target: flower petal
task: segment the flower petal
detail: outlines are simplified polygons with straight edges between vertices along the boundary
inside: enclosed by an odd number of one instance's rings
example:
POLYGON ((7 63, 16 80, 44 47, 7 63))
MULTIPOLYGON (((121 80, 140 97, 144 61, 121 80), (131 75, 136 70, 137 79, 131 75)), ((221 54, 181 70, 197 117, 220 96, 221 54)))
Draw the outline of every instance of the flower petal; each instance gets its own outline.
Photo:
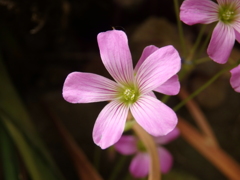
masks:
POLYGON ((104 108, 100 113, 95 123, 93 130, 93 139, 95 143, 103 149, 107 148, 117 142, 120 138, 124 130, 124 127, 129 109, 128 107, 121 103, 117 101, 112 101, 104 107, 104 108))
POLYGON ((231 73, 230 83, 232 87, 235 91, 240 93, 240 65, 238 65, 238 66, 234 68, 230 71, 231 73))
POLYGON ((180 134, 180 131, 177 127, 175 128, 170 132, 166 135, 164 136, 162 136, 154 137, 154 141, 158 144, 159 144, 163 145, 168 143, 177 138, 180 134))
POLYGON ((154 92, 152 91, 148 92, 146 95, 153 97, 157 99, 157 98, 154 92))
POLYGON ((137 152, 137 140, 134 136, 130 135, 122 135, 122 136, 119 140, 114 146, 116 150, 120 153, 124 155, 129 155, 133 154, 137 152))
POLYGON ((122 31, 114 30, 113 30, 105 32, 99 33, 97 37, 101 58, 106 68, 113 78, 118 82, 122 84, 128 84, 133 78, 133 69, 132 60, 128 44, 128 40, 126 34, 122 31))
POLYGON ((145 94, 155 89, 161 85, 174 75, 180 70, 181 64, 181 59, 176 49, 172 46, 164 46, 166 47, 160 48, 153 53, 149 56, 147 58, 142 64, 139 68, 136 75, 136 80, 140 90, 141 94, 145 94))
POLYGON ((189 25, 191 25, 199 23, 204 24, 208 24, 218 20, 218 5, 212 1, 208 0, 184 0, 180 8, 180 20, 189 25))
POLYGON ((65 100, 71 103, 86 103, 104 101, 112 100, 116 95, 117 83, 102 76, 90 73, 74 72, 68 75, 64 83, 63 90, 63 96, 65 100))
POLYGON ((239 13, 238 17, 239 16, 232 24, 231 24, 235 31, 235 36, 236 40, 240 43, 240 1, 239 4, 239 11, 238 9, 239 13))
POLYGON ((136 178, 142 178, 147 176, 149 172, 150 164, 150 157, 148 153, 138 153, 132 160, 130 164, 129 170, 132 175, 136 178))
POLYGON ((228 4, 235 5, 233 6, 239 7, 240 5, 240 4, 239 0, 217 0, 217 1, 220 6, 228 4))
POLYGON ((135 67, 134 72, 136 73, 141 65, 146 59, 148 56, 149 56, 154 52, 159 49, 159 48, 153 45, 152 45, 145 47, 139 60, 135 67))
POLYGON ((240 33, 239 32, 235 30, 235 36, 236 40, 240 43, 240 33))
POLYGON ((163 103, 157 99, 147 95, 142 95, 138 100, 138 101, 133 104, 130 108, 132 114, 136 121, 150 134, 154 136, 160 136, 165 135, 172 131, 175 127, 177 123, 177 117, 174 111, 163 103))
POLYGON ((153 90, 163 94, 170 95, 175 95, 179 93, 180 89, 180 83, 178 79, 178 77, 179 76, 175 75, 173 76, 160 86, 153 90))
POLYGON ((158 152, 160 164, 160 168, 162 173, 165 174, 169 172, 173 164, 173 158, 169 151, 166 149, 162 147, 158 147, 158 152))
POLYGON ((230 54, 235 42, 235 32, 233 28, 220 22, 219 22, 215 28, 214 29, 210 42, 208 47, 207 52, 210 58, 214 60, 216 62, 222 64, 226 63, 230 55, 230 54))

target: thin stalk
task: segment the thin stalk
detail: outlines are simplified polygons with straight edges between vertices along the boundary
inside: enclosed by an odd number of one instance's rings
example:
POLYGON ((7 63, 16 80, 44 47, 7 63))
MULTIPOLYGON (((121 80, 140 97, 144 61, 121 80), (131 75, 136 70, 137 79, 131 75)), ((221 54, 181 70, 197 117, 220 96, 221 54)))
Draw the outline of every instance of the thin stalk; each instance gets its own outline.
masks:
POLYGON ((211 60, 209 57, 205 57, 198 59, 194 61, 194 63, 195 65, 199 65, 200 64, 208 61, 211 60))
POLYGON ((180 40, 181 45, 183 54, 183 57, 185 57, 186 53, 186 44, 184 38, 183 30, 181 20, 180 22, 179 11, 179 7, 178 0, 174 0, 174 7, 176 15, 178 29, 180 40))
POLYGON ((191 99, 193 98, 205 89, 210 85, 219 77, 225 72, 228 70, 229 70, 235 66, 234 64, 234 66, 230 66, 220 71, 216 74, 209 80, 207 82, 194 92, 185 99, 182 101, 172 109, 175 111, 179 110, 182 106, 183 106, 191 99))
MULTIPOLYGON (((197 104, 194 100, 190 100, 186 103, 186 108, 187 106, 188 110, 193 117, 196 123, 201 130, 204 135, 208 140, 209 144, 216 147, 218 146, 218 143, 213 131, 206 118, 204 114, 200 109, 197 104)), ((189 95, 187 91, 183 88, 181 88, 179 95, 180 98, 183 99, 187 98, 189 95)))
POLYGON ((169 100, 170 96, 166 95, 164 95, 161 100, 164 104, 165 103, 169 100))
POLYGON ((0 124, 0 144, 1 144, 0 148, 2 163, 4 178, 6 180, 18 180, 19 173, 18 172, 17 163, 15 155, 14 146, 12 141, 2 124, 1 122, 0 124))
POLYGON ((134 130, 136 134, 143 143, 146 148, 148 153, 150 154, 151 160, 149 173, 148 180, 161 180, 161 176, 160 167, 159 159, 157 151, 157 148, 155 142, 154 142, 152 137, 137 123, 135 123, 133 127, 133 131, 134 130))
POLYGON ((198 130, 193 127, 187 121, 180 117, 178 117, 179 120, 177 125, 181 132, 181 136, 190 144, 200 153, 207 159, 221 172, 228 178, 226 179, 235 180, 239 180, 240 174, 240 166, 235 160, 219 147, 213 146, 207 142, 207 140, 205 136, 198 132, 198 130))
POLYGON ((190 52, 187 58, 187 61, 191 61, 194 56, 195 52, 198 47, 203 36, 204 30, 205 32, 206 25, 203 25, 200 30, 200 32, 199 32, 196 40, 191 50, 190 51, 190 52))
POLYGON ((93 164, 96 170, 100 169, 99 168, 100 160, 101 156, 101 152, 98 147, 95 147, 94 153, 93 164))
POLYGON ((209 32, 206 38, 203 43, 198 52, 198 56, 202 54, 203 50, 206 49, 206 48, 211 36, 211 32, 210 34, 209 32))
POLYGON ((126 162, 127 158, 127 156, 124 156, 124 155, 120 157, 120 159, 117 164, 114 168, 114 169, 110 176, 109 180, 116 180, 118 175, 119 175, 119 173, 122 168, 126 162))

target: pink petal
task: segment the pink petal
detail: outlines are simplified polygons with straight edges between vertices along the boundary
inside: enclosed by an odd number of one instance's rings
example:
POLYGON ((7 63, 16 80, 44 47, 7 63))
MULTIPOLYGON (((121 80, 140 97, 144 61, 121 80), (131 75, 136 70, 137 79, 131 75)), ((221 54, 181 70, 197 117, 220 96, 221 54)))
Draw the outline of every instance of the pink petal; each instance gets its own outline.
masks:
POLYGON ((114 146, 116 150, 120 153, 124 155, 129 155, 133 154, 137 152, 137 140, 134 136, 130 135, 122 135, 122 136, 119 140, 114 146))
POLYGON ((147 95, 153 97, 157 99, 157 98, 154 92, 152 91, 150 91, 150 92, 145 95, 147 95))
POLYGON ((136 178, 142 178, 147 176, 149 172, 150 164, 150 157, 148 153, 144 153, 140 152, 142 153, 138 153, 132 160, 130 164, 129 170, 132 175, 136 178))
POLYGON ((104 101, 112 100, 116 95, 117 84, 113 81, 101 76, 94 74, 90 73, 74 72, 68 75, 64 83, 63 90, 63 96, 65 100, 71 103, 86 103, 104 101))
POLYGON ((176 49, 172 46, 166 46, 162 48, 160 48, 153 53, 149 56, 147 58, 142 64, 139 68, 136 75, 136 79, 138 86, 139 84, 140 92, 141 94, 145 94, 155 89, 161 85, 174 75, 180 70, 181 64, 181 59, 176 49))
POLYGON ((220 6, 227 4, 231 4, 239 7, 240 5, 240 4, 239 0, 217 0, 217 1, 220 6))
POLYGON ((117 142, 120 138, 124 130, 124 128, 129 108, 123 104, 117 101, 111 101, 110 103, 106 105, 102 111, 100 113, 95 123, 93 130, 93 139, 95 143, 103 149, 107 148, 117 142))
POLYGON ((135 70, 135 74, 136 73, 141 65, 146 59, 146 58, 152 54, 154 52, 159 49, 159 48, 153 45, 152 45, 145 47, 139 60, 135 67, 134 72, 135 70))
MULTIPOLYGON (((235 32, 235 36, 236 40, 240 43, 240 15, 234 22, 233 24, 232 22, 232 27, 234 28, 235 32)), ((239 16, 240 14, 240 1, 239 3, 239 16)))
POLYGON ((198 23, 204 24, 208 24, 218 20, 218 6, 217 4, 210 0, 184 0, 180 8, 180 20, 189 25, 197 24, 198 23))
POLYGON ((132 114, 136 121, 150 134, 154 136, 160 136, 165 135, 172 131, 175 127, 177 123, 178 120, 176 115, 174 111, 170 108, 157 99, 147 95, 142 95, 138 100, 138 101, 133 104, 130 108, 132 114))
POLYGON ((240 93, 240 65, 238 65, 238 66, 234 68, 230 71, 231 73, 230 83, 232 87, 235 91, 240 93))
POLYGON ((160 86, 153 90, 167 95, 175 95, 179 93, 180 89, 180 83, 178 79, 178 77, 179 76, 175 75, 173 76, 160 86))
POLYGON ((230 55, 230 54, 235 42, 235 34, 234 29, 230 26, 226 25, 221 22, 220 21, 214 29, 210 42, 208 47, 207 52, 210 58, 214 60, 216 62, 222 64, 226 63, 230 55))
POLYGON ((169 151, 162 147, 158 147, 158 152, 160 164, 160 168, 162 173, 165 174, 169 172, 172 167, 173 163, 173 158, 169 151))
POLYGON ((122 31, 114 30, 110 30, 112 31, 103 32, 98 34, 97 38, 100 51, 101 58, 106 68, 113 78, 118 82, 122 84, 128 84, 133 78, 133 69, 132 60, 128 44, 128 40, 126 34, 122 31))
POLYGON ((235 30, 235 36, 236 40, 240 43, 240 33, 239 32, 235 30))
POLYGON ((172 141, 177 138, 180 134, 180 131, 177 127, 175 128, 170 132, 166 135, 164 136, 162 136, 154 137, 154 141, 158 144, 159 144, 163 145, 168 143, 172 141))

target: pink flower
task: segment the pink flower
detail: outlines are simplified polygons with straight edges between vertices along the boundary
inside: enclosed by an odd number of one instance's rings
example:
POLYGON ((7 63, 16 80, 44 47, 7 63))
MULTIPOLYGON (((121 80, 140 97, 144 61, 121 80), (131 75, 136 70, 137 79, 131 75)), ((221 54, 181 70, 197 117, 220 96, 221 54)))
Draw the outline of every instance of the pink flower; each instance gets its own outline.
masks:
POLYGON ((134 69, 126 35, 123 31, 112 30, 105 32, 99 33, 97 37, 101 58, 104 65, 115 81, 106 78, 96 74, 79 72, 70 73, 65 80, 63 88, 63 96, 65 100, 71 103, 87 103, 105 101, 110 101, 99 114, 95 123, 93 130, 93 141, 103 149, 112 145, 118 141, 123 133, 126 120, 129 110, 135 119, 146 131, 155 136, 164 135, 173 130, 177 123, 177 117, 174 111, 156 98, 152 90, 169 95, 174 95, 179 92, 180 86, 176 73, 180 70, 181 64, 179 54, 173 46, 167 46, 162 48, 158 48, 154 46, 146 46, 138 63, 134 69))
POLYGON ((240 65, 238 65, 238 66, 234 68, 230 71, 231 73, 230 83, 232 87, 235 91, 240 93, 240 65))
POLYGON ((226 63, 229 57, 235 42, 235 38, 240 43, 240 0, 217 0, 218 4, 210 0, 185 0, 180 8, 180 19, 185 23, 189 25, 198 24, 196 23, 208 24, 217 21, 219 21, 214 29, 207 51, 208 55, 212 59, 216 62, 221 64, 226 63))
MULTIPOLYGON (((120 153, 125 155, 129 155, 136 154, 133 158, 130 164, 129 169, 130 173, 136 178, 142 178, 148 175, 150 166, 150 155, 143 149, 141 145, 136 138, 136 137, 129 135, 123 135, 120 139, 114 146, 116 150, 120 153)), ((169 151, 164 148, 160 146, 168 143, 178 137, 180 133, 178 128, 175 128, 175 129, 165 136, 154 137, 155 142, 160 145, 157 148, 160 164, 161 171, 163 174, 169 172, 172 166, 173 162, 173 158, 169 151)))

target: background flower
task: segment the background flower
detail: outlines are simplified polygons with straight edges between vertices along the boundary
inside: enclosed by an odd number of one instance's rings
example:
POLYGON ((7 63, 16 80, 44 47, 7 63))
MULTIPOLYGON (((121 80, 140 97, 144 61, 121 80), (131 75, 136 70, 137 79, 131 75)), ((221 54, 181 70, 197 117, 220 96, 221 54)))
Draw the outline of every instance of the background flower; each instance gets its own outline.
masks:
POLYGON ((230 83, 232 87, 236 92, 240 92, 240 65, 238 65, 238 66, 234 68, 230 71, 231 73, 230 83))
MULTIPOLYGON (((124 155, 130 155, 135 154, 135 155, 132 160, 129 167, 129 170, 132 175, 137 178, 141 178, 147 176, 149 172, 150 164, 150 156, 144 149, 136 137, 129 135, 123 135, 120 139, 114 146, 116 150, 120 153, 124 155)), ((179 136, 180 132, 178 128, 175 128, 175 129, 166 135, 165 136, 153 137, 155 142, 158 144, 157 150, 160 164, 161 172, 163 173, 167 173, 171 169, 173 162, 173 158, 169 151, 160 145, 163 145, 168 143, 175 139, 179 136)))
POLYGON ((239 43, 240 39, 240 0, 217 0, 218 4, 212 1, 208 0, 185 0, 182 4, 180 8, 180 19, 185 23, 189 25, 198 24, 196 23, 208 24, 217 21, 219 21, 214 29, 207 51, 208 55, 212 59, 216 62, 221 64, 226 63, 229 57, 235 42, 235 38, 239 43))

